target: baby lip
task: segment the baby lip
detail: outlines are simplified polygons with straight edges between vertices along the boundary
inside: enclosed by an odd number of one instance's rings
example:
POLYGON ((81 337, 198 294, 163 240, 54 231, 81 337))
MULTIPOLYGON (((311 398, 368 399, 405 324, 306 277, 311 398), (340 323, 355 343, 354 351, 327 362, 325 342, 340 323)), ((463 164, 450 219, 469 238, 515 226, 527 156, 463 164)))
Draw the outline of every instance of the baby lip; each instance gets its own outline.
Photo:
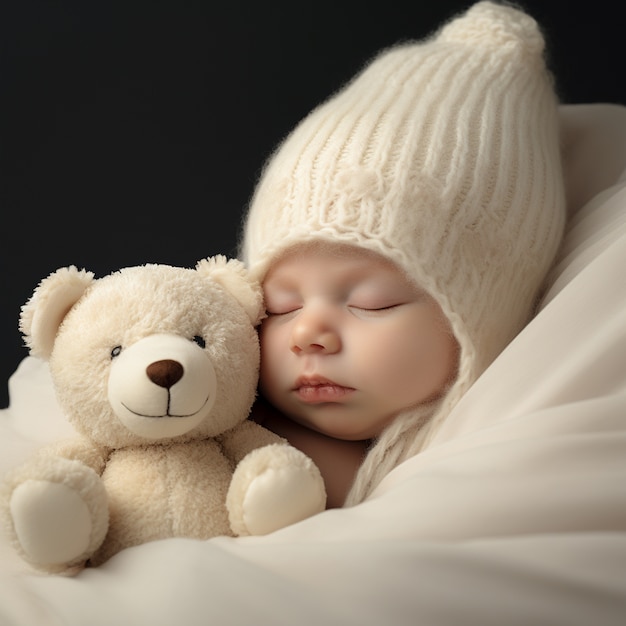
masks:
POLYGON ((298 378, 294 386, 294 390, 298 390, 302 388, 327 386, 330 387, 337 387, 339 388, 344 386, 329 379, 322 377, 316 377, 302 377, 298 378))
POLYGON ((341 403, 351 396, 355 389, 341 385, 325 378, 315 377, 302 377, 297 380, 294 392, 297 398, 302 402, 313 405, 321 405, 341 403))

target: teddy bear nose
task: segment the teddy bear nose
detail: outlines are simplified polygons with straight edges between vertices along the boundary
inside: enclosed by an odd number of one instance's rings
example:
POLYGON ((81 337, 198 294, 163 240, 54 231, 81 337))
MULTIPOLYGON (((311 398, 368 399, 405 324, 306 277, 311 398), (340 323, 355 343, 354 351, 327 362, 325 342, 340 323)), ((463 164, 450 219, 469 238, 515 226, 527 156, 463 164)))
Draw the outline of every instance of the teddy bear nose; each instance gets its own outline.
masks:
POLYGON ((164 359, 152 363, 146 368, 146 372, 150 380, 159 386, 169 389, 182 378, 184 371, 183 366, 177 361, 169 359, 164 359))

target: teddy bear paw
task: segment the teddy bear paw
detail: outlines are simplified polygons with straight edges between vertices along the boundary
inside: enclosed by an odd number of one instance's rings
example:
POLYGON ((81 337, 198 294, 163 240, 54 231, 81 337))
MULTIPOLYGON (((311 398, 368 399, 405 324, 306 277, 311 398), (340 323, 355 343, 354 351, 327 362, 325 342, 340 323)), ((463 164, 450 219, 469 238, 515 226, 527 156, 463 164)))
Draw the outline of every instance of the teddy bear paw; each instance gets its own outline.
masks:
POLYGON ((246 456, 238 465, 233 476, 227 498, 231 526, 236 535, 264 535, 307 518, 324 510, 326 503, 326 493, 324 483, 318 468, 309 457, 291 446, 283 444, 272 444, 255 450, 246 456))
MULTIPOLYGON (((92 485, 73 485, 71 481, 58 481, 47 478, 33 477, 26 478, 14 484, 7 499, 5 512, 13 543, 24 559, 40 570, 52 572, 62 572, 84 563, 104 537, 108 523, 106 496, 98 476, 88 468, 82 468, 90 475, 92 485)), ((73 476, 76 480, 76 471, 73 476)))
POLYGON ((16 535, 22 549, 30 561, 39 564, 52 564, 72 561, 87 549, 91 532, 91 522, 88 508, 78 494, 69 487, 63 484, 40 480, 27 480, 14 490, 10 500, 10 510, 16 535))

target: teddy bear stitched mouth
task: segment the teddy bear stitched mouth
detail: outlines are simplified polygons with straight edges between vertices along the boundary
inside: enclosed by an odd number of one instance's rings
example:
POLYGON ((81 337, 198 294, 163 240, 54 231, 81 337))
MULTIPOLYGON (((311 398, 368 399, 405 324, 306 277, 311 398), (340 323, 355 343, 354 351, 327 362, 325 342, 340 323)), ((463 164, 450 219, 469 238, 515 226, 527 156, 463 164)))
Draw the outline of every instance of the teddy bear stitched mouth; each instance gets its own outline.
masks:
MULTIPOLYGON (((142 413, 134 410, 123 402, 121 402, 122 406, 130 412, 140 417, 144 417, 153 419, 168 418, 182 419, 192 417, 198 414, 202 409, 209 401, 211 396, 208 394, 201 406, 196 410, 190 413, 186 414, 173 414, 169 412, 169 407, 166 413, 158 415, 151 415, 142 413)), ((168 391, 168 406, 169 404, 169 389, 168 391)))

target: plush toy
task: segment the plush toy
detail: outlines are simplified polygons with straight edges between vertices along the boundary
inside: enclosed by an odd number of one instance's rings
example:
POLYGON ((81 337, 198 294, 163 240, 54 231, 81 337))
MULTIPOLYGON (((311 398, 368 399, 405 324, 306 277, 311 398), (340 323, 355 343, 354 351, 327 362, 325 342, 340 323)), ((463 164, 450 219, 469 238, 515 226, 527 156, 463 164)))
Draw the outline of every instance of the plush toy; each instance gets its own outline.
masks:
POLYGON ((128 267, 97 280, 91 272, 70 267, 60 269, 43 279, 21 311, 20 327, 32 355, 47 359, 60 406, 77 432, 76 438, 52 443, 8 476, 2 492, 2 513, 10 538, 23 559, 45 572, 74 574, 86 566, 98 566, 123 548, 166 537, 209 538, 213 536, 264 534, 324 510, 326 498, 323 481, 313 461, 282 439, 247 418, 256 393, 259 363, 259 342, 255 327, 263 317, 261 290, 238 260, 218 256, 200 261, 194 269, 155 264, 128 267))

